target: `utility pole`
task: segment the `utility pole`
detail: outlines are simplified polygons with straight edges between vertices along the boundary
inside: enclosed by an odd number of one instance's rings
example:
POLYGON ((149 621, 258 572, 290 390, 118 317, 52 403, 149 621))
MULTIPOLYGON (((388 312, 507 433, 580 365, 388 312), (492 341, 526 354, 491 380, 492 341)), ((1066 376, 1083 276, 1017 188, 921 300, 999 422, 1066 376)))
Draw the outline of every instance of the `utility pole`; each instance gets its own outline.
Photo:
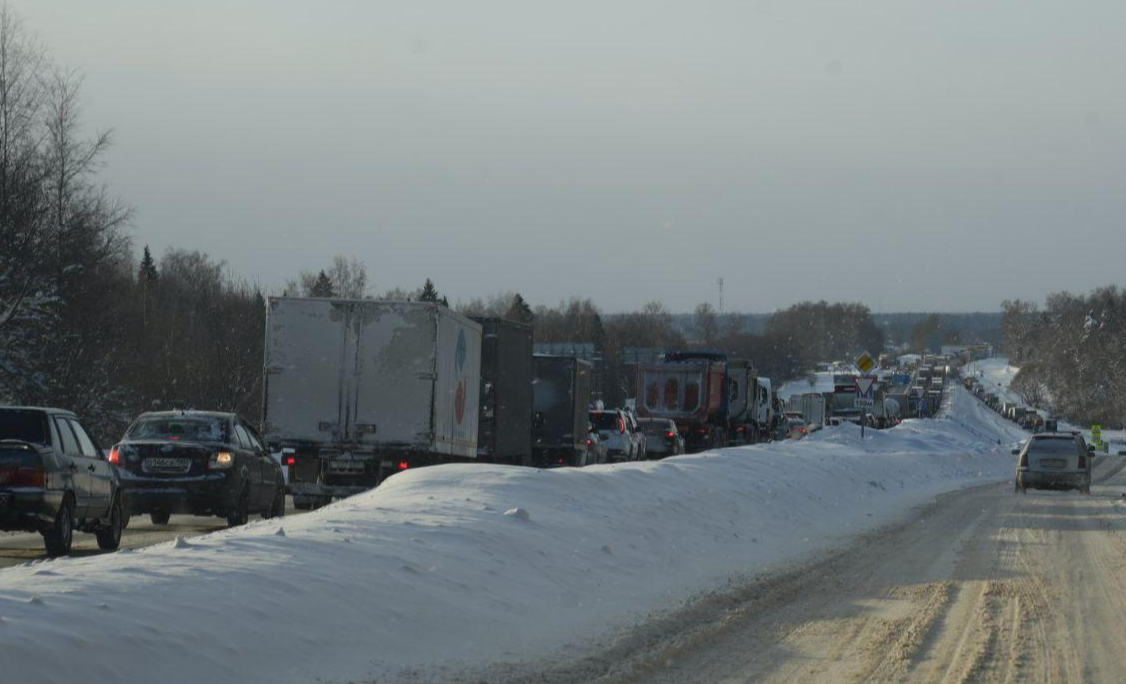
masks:
POLYGON ((717 282, 718 286, 718 292, 719 296, 718 301, 718 310, 721 315, 724 311, 724 278, 720 277, 717 282))

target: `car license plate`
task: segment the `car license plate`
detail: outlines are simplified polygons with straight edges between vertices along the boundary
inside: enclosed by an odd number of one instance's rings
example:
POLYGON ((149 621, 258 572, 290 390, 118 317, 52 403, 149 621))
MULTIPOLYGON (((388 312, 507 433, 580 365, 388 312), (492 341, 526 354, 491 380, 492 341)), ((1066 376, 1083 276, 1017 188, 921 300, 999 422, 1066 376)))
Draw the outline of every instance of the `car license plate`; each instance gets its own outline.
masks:
POLYGON ((145 472, 154 473, 186 473, 190 468, 191 460, 184 458, 148 458, 143 461, 142 467, 145 472))
POLYGON ((1040 461, 1040 465, 1045 468, 1061 469, 1065 467, 1067 461, 1060 459, 1043 459, 1040 461))

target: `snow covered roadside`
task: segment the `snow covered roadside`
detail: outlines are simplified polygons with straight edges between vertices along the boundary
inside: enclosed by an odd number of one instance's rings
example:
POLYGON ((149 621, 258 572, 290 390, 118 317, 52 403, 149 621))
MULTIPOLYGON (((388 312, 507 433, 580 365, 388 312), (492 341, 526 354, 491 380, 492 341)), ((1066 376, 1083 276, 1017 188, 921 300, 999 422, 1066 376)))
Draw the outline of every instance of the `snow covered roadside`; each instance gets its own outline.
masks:
POLYGON ((949 419, 908 422, 861 441, 855 425, 823 431, 803 442, 738 448, 656 462, 549 471, 472 465, 428 468, 397 475, 377 490, 295 519, 271 521, 138 551, 30 564, 0 571, 0 669, 14 682, 296 682, 365 680, 412 669, 443 679, 442 669, 536 659, 605 644, 618 631, 736 577, 769 570, 847 541, 850 536, 888 522, 941 492, 1009 477, 1013 467, 1008 445, 1023 433, 956 387, 949 419))

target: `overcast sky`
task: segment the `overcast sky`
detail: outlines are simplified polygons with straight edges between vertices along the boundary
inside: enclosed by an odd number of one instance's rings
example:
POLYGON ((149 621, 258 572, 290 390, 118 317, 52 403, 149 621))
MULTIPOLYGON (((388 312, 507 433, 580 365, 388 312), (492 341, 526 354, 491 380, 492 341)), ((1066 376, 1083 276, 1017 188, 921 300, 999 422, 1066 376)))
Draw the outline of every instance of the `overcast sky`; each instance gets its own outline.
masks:
POLYGON ((850 1, 470 0, 7 0, 62 64, 85 72, 86 120, 117 133, 104 178, 112 191, 136 208, 134 240, 159 252, 170 246, 204 250, 269 288, 342 252, 365 261, 375 288, 416 287, 429 275, 452 301, 515 289, 535 303, 554 303, 569 295, 590 296, 609 312, 633 309, 654 298, 679 311, 717 297, 716 278, 726 279, 726 310, 762 312, 805 299, 858 300, 877 310, 995 310, 1003 298, 1035 298, 1063 289, 1075 291, 1126 280, 1126 4, 1118 0, 878 0, 850 1))

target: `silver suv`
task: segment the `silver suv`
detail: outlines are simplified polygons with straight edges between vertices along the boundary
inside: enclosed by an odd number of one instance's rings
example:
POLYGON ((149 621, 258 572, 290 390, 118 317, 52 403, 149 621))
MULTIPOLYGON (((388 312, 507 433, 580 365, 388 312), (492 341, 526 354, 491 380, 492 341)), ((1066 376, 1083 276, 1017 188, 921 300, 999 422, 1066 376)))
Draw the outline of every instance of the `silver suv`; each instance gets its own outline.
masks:
POLYGON ((638 444, 635 434, 631 430, 631 424, 629 418, 625 412, 618 410, 595 410, 590 412, 589 418, 590 424, 606 447, 610 461, 630 461, 637 460, 641 455, 638 449, 638 444))
POLYGON ((1023 493, 1029 488, 1046 489, 1077 489, 1085 494, 1090 494, 1092 459, 1092 453, 1081 436, 1074 433, 1044 433, 1030 436, 1023 448, 1012 452, 1019 455, 1015 481, 1015 491, 1023 493))

